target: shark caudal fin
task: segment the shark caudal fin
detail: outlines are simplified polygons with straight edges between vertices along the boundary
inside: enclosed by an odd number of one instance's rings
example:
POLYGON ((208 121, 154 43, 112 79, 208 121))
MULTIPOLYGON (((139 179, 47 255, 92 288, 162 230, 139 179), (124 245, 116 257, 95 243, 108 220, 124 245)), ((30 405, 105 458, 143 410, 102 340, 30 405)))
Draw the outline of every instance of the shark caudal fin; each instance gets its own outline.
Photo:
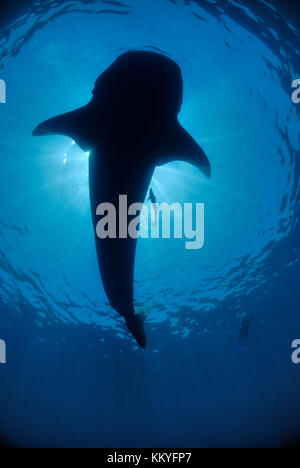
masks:
POLYGON ((163 165, 173 161, 183 161, 193 165, 203 172, 206 177, 210 178, 211 174, 211 167, 208 158, 200 146, 182 126, 178 121, 168 127, 161 135, 161 142, 158 149, 158 155, 157 165, 163 165))
POLYGON ((146 347, 146 336, 145 334, 143 320, 141 316, 137 315, 132 315, 134 316, 127 317, 126 320, 126 324, 128 329, 141 348, 145 349, 146 347))

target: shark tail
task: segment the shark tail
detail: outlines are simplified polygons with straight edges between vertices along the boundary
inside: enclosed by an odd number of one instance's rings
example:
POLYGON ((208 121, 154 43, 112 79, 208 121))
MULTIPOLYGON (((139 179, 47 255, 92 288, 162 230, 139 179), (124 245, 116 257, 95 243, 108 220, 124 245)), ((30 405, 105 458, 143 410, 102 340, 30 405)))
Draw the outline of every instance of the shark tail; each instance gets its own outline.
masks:
POLYGON ((135 314, 131 316, 126 318, 126 324, 128 329, 141 348, 145 349, 146 347, 146 337, 144 329, 144 325, 142 317, 139 315, 135 314))

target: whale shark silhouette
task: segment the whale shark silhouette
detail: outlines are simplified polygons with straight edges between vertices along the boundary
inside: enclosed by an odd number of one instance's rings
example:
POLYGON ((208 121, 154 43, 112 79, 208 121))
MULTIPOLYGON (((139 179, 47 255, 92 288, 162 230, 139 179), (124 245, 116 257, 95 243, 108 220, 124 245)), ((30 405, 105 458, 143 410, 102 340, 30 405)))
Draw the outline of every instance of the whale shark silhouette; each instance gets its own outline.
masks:
MULTIPOLYGON (((155 168, 175 160, 181 160, 197 166, 206 176, 210 178, 210 164, 204 152, 190 135, 183 129, 178 120, 178 116, 183 100, 183 81, 180 67, 171 59, 164 55, 153 52, 139 51, 130 51, 119 56, 97 79, 91 101, 84 107, 50 119, 40 124, 33 132, 34 136, 61 134, 72 138, 83 150, 91 152, 89 160, 89 185, 93 224, 96 229, 97 222, 96 209, 100 203, 111 203, 118 208, 119 195, 128 195, 128 204, 144 202, 155 168)), ((95 236, 98 261, 104 288, 111 305, 126 321, 127 327, 141 348, 147 347, 142 316, 135 313, 134 302, 134 269, 136 246, 136 239, 119 237, 102 239, 95 236)))

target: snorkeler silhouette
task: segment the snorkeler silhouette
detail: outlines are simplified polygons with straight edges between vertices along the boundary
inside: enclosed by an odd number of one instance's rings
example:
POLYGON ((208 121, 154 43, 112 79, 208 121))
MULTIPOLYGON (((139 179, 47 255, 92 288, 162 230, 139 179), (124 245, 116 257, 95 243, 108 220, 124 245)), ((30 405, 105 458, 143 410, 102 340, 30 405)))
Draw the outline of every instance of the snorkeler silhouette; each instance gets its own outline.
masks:
MULTIPOLYGON (((119 56, 97 79, 91 101, 85 106, 72 112, 55 117, 39 125, 33 132, 34 136, 61 134, 71 137, 83 150, 91 152, 89 160, 89 175, 90 197, 93 223, 95 228, 99 220, 96 211, 98 205, 105 202, 113 204, 118 209, 119 195, 127 194, 128 204, 143 203, 155 168, 174 160, 182 160, 197 166, 206 176, 210 177, 210 164, 202 149, 180 125, 177 117, 182 104, 183 92, 183 82, 180 68, 174 61, 163 55, 152 52, 132 51, 119 56)), ((100 239, 95 235, 97 255, 104 288, 112 306, 119 314, 125 318, 128 329, 141 347, 146 348, 146 340, 142 318, 134 311, 134 269, 136 246, 136 239, 118 236, 113 238, 100 239)), ((120 226, 117 220, 117 234, 120 226)), ((134 218, 129 216, 128 223, 134 218)))
POLYGON ((249 337, 251 321, 252 321, 250 317, 245 313, 243 313, 241 319, 241 324, 239 340, 239 349, 245 349, 247 345, 249 337))
POLYGON ((157 201, 154 193, 151 187, 150 192, 149 199, 147 200, 151 200, 152 205, 153 204, 157 204, 157 201))
POLYGON ((154 211, 154 226, 156 226, 157 222, 158 207, 157 200, 153 191, 151 187, 150 192, 150 194, 148 200, 150 200, 154 211))

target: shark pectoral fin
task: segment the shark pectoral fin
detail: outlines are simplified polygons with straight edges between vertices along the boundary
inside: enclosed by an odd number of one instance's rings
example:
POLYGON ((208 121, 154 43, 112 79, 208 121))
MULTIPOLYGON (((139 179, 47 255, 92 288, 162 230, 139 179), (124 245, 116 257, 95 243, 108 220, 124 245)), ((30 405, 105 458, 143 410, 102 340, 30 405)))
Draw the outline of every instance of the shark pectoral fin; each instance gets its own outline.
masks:
POLYGON ((70 137, 85 151, 89 150, 92 146, 91 127, 89 124, 92 113, 91 111, 90 104, 77 110, 64 114, 55 117, 45 121, 38 125, 33 132, 33 136, 62 135, 70 137))
POLYGON ((167 132, 162 137, 162 146, 158 149, 159 155, 157 162, 157 165, 163 165, 173 161, 183 161, 194 165, 199 169, 209 178, 211 175, 211 167, 208 158, 202 149, 186 130, 177 121, 175 125, 169 127, 167 132))

